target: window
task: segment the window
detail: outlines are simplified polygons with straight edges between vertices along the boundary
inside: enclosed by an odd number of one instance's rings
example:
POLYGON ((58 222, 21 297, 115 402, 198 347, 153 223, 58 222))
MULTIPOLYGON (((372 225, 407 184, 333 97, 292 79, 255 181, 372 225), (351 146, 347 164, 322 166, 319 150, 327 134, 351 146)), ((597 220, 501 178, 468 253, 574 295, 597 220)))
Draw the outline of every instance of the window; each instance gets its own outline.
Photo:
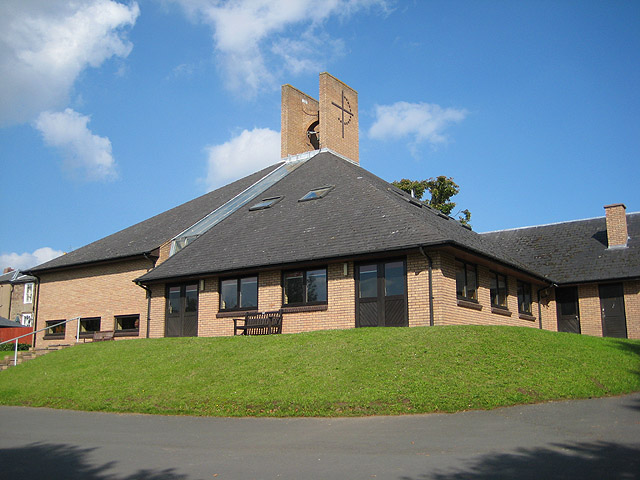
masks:
POLYGON ((477 269, 476 265, 457 260, 456 261, 456 291, 458 298, 468 300, 477 301, 477 269))
POLYGON ((507 308, 507 280, 506 276, 493 272, 491 272, 490 287, 491 305, 494 307, 507 308))
POLYGON ((283 275, 284 297, 283 301, 284 305, 293 305, 316 304, 327 303, 327 268, 302 270, 286 272, 283 275))
POLYGON ((268 198, 262 200, 256 204, 252 205, 249 209, 251 211, 265 209, 269 208, 279 202, 283 197, 284 196, 278 196, 274 197, 268 198))
POLYGON ((335 186, 324 186, 310 191, 301 198, 300 197, 299 202, 307 201, 322 198, 328 194, 335 186))
POLYGON ((88 337, 92 336, 94 332, 100 331, 100 327, 101 319, 100 317, 91 317, 87 318, 80 318, 80 337, 88 337))
POLYGON ((139 326, 140 314, 133 314, 131 315, 115 315, 115 326, 114 328, 116 336, 137 336, 139 333, 139 326))
POLYGON ((32 325, 32 321, 33 317, 31 313, 25 313, 27 314, 22 314, 21 319, 21 324, 26 327, 31 327, 32 325))
POLYGON ((24 286, 24 292, 23 303, 25 304, 29 304, 33 303, 34 283, 26 283, 24 286))
POLYGON ((257 309, 258 303, 258 280, 257 276, 250 277, 227 279, 220 280, 220 310, 238 310, 257 309))
POLYGON ((531 315, 531 306, 532 302, 531 297, 531 286, 529 283, 518 281, 517 284, 518 306, 518 310, 520 314, 531 315))
MULTIPOLYGON (((64 338, 65 336, 66 324, 62 324, 54 327, 45 331, 44 339, 64 338)), ((53 320, 51 321, 45 321, 46 327, 50 327, 54 325, 59 324, 65 320, 53 320)))

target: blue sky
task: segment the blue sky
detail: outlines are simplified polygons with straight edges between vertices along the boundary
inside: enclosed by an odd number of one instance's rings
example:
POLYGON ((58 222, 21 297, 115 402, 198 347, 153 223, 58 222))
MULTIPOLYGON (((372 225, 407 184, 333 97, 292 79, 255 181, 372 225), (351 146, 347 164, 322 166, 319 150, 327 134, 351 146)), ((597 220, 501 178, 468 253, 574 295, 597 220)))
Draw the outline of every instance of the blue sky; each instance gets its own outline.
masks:
POLYGON ((629 213, 640 209, 640 1, 551 1, 235 0, 141 0, 132 3, 109 0, 4 0, 0 6, 0 135, 2 222, 0 226, 0 267, 26 268, 106 236, 279 160, 280 84, 288 83, 317 98, 319 72, 327 71, 359 91, 361 165, 388 181, 404 178, 421 179, 439 175, 452 176, 462 189, 455 201, 472 212, 471 223, 477 232, 601 216, 605 204, 624 202, 629 213))

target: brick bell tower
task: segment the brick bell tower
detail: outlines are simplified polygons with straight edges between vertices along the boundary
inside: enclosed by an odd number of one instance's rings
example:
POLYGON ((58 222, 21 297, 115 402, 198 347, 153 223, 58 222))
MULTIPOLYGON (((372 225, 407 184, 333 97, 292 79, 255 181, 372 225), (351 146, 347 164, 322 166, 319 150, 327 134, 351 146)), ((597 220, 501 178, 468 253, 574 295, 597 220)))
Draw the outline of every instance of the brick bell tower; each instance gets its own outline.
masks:
POLYGON ((287 84, 282 86, 281 143, 281 158, 319 149, 327 148, 357 163, 359 162, 358 95, 356 91, 328 73, 324 72, 319 75, 319 101, 287 84))

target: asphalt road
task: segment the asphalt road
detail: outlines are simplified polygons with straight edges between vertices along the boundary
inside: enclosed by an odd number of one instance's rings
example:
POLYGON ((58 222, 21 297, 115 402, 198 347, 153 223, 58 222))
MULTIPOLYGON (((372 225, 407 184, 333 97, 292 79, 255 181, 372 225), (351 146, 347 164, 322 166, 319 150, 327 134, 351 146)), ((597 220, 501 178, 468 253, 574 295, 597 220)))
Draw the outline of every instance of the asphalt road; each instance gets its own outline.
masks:
POLYGON ((176 480, 251 479, 356 479, 440 480, 516 478, 520 480, 557 478, 576 479, 640 479, 640 393, 623 397, 552 403, 454 414, 328 419, 242 419, 125 415, 7 407, 0 407, 0 479, 176 480))

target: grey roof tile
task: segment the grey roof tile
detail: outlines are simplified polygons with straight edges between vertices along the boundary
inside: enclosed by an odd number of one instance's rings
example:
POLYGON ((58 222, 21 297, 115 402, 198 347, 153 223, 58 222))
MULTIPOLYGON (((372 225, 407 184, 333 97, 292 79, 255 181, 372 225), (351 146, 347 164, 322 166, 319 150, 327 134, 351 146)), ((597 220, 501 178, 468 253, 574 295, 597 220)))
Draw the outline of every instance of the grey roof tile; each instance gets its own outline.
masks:
POLYGON ((503 253, 491 240, 467 229, 451 218, 443 218, 435 211, 423 206, 417 206, 409 196, 366 170, 329 152, 319 154, 268 190, 256 200, 233 214, 165 262, 139 279, 146 282, 308 261, 322 260, 425 246, 451 244, 479 253, 520 269, 527 270, 525 265, 503 253), (326 185, 334 185, 334 189, 321 199, 302 202, 297 201, 311 190, 326 185), (261 198, 281 196, 285 198, 268 209, 249 211, 250 206, 261 198))
POLYGON ((605 217, 509 230, 485 233, 481 236, 497 241, 508 252, 558 284, 582 283, 640 277, 640 213, 629 213, 627 217, 628 232, 630 239, 626 248, 607 248, 606 222, 605 217))
POLYGON ((151 252, 217 208, 229 199, 252 184, 282 163, 280 162, 255 173, 139 223, 33 268, 28 272, 40 273, 48 270, 131 257, 151 252))

